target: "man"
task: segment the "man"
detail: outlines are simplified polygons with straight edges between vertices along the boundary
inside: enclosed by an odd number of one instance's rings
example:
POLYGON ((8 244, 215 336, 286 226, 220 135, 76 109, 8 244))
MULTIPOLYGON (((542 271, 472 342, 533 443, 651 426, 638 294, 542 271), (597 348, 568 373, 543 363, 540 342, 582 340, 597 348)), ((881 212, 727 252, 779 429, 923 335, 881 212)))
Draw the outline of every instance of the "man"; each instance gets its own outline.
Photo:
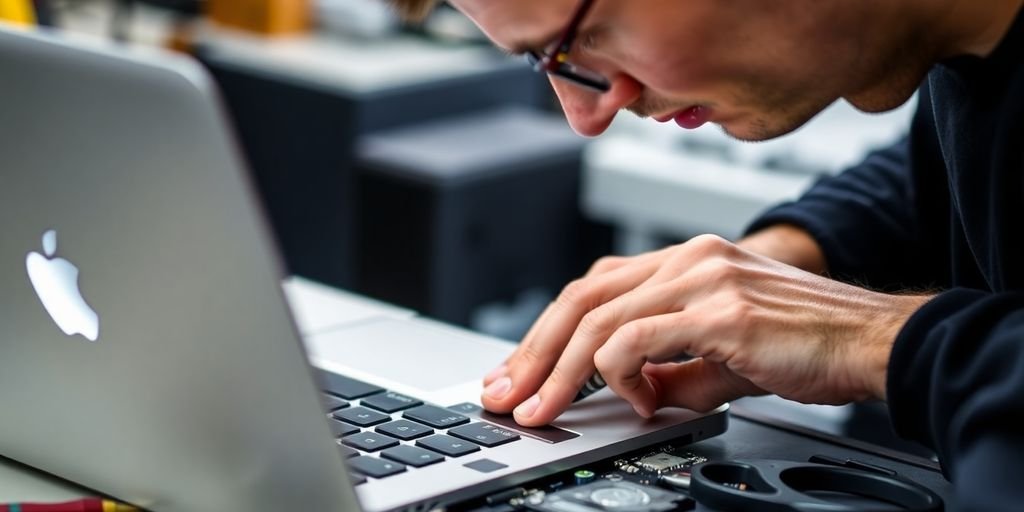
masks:
MULTIPOLYGON (((982 510, 1017 508, 1024 454, 1024 226, 1024 0, 627 0, 450 0, 502 48, 525 54, 549 75, 571 125, 582 135, 600 135, 620 109, 693 128, 711 121, 738 139, 761 140, 791 132, 838 98, 870 113, 891 109, 905 102, 921 86, 920 105, 909 137, 838 176, 820 182, 798 201, 768 211, 736 245, 710 235, 639 257, 600 259, 586 276, 570 284, 539 319, 507 363, 485 377, 484 406, 497 412, 512 412, 522 425, 540 425, 556 419, 595 370, 641 415, 650 416, 660 407, 679 406, 705 410, 741 396, 771 393, 803 402, 834 404, 873 399, 888 400, 897 432, 935 448, 956 487, 960 507, 982 510), (696 358, 681 364, 672 362, 683 353, 696 358)), ((422 15, 435 2, 427 0, 391 0, 408 16, 422 15)))

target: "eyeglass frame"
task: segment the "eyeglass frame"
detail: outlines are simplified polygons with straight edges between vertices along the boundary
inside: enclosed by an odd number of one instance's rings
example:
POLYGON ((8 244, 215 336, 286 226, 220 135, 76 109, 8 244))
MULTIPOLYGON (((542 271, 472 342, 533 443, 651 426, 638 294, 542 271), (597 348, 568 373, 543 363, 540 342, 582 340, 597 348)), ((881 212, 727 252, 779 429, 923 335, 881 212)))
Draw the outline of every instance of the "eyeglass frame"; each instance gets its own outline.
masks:
POLYGON ((585 88, 601 93, 609 92, 611 86, 609 79, 595 72, 575 65, 569 62, 568 57, 583 19, 593 4, 595 0, 582 0, 558 41, 553 52, 547 55, 531 50, 526 52, 526 57, 531 66, 535 71, 547 74, 570 82, 585 88))

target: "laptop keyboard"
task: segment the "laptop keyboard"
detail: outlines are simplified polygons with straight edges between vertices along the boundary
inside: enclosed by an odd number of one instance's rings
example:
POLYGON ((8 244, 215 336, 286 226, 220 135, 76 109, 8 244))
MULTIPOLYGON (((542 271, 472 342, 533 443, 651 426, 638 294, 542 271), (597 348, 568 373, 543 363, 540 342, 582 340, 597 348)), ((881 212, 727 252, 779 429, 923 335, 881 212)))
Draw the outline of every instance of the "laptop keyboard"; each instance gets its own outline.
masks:
POLYGON ((448 409, 425 403, 414 398, 344 376, 321 371, 322 404, 329 416, 332 430, 337 439, 338 448, 346 460, 355 484, 366 483, 367 477, 380 479, 404 472, 411 468, 425 467, 519 440, 519 435, 503 427, 480 421, 473 421, 468 417, 448 409))

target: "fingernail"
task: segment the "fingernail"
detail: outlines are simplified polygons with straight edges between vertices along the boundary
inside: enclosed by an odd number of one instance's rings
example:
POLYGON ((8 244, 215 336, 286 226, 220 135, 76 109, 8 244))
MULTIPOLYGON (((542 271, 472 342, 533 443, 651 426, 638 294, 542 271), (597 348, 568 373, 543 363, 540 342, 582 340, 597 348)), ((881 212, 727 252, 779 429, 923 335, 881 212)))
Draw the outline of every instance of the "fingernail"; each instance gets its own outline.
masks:
POLYGON ((485 376, 483 380, 492 381, 498 379, 506 375, 508 371, 508 366, 503 364, 494 369, 485 376))
POLYGON ((493 382, 485 388, 484 394, 492 399, 501 399, 507 395, 511 388, 511 379, 508 377, 503 377, 493 382))
POLYGON ((531 417, 536 411, 541 402, 541 398, 539 395, 535 395, 515 408, 514 413, 519 416, 526 418, 531 417))

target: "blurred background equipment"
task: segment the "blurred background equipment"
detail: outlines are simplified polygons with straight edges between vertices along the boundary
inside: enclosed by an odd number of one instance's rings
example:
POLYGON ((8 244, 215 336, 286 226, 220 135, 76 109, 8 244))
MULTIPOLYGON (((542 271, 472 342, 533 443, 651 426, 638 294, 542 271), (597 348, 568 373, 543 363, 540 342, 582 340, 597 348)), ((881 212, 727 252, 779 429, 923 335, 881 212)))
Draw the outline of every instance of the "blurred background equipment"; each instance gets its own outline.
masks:
POLYGON ((227 27, 237 28, 270 35, 301 33, 311 26, 311 0, 208 0, 208 15, 212 21, 227 27))
POLYGON ((315 13, 318 26, 328 31, 352 37, 367 38, 375 38, 386 37, 396 32, 399 27, 399 21, 391 8, 384 1, 350 0, 318 0, 315 5, 315 13))
POLYGON ((174 41, 203 11, 205 0, 114 0, 114 13, 112 17, 110 30, 111 36, 115 41, 126 42, 130 40, 130 27, 132 23, 134 11, 141 5, 149 6, 170 12, 173 18, 173 31, 169 38, 174 41))
MULTIPOLYGON (((364 137, 358 147, 359 246, 361 255, 357 278, 359 292, 405 306, 445 321, 480 328, 471 321, 478 307, 494 302, 513 302, 523 290, 544 289, 551 299, 568 281, 583 274, 592 262, 611 250, 608 230, 582 217, 578 207, 583 139, 574 134, 561 116, 520 108, 502 108, 387 130, 364 137)), ((532 318, 528 318, 518 335, 524 334, 532 318)))
POLYGON ((542 77, 489 47, 431 44, 409 35, 370 41, 327 36, 320 34, 270 40, 242 33, 208 30, 197 46, 197 54, 218 80, 243 148, 249 160, 291 273, 348 289, 354 288, 358 257, 362 251, 355 233, 358 211, 353 169, 356 160, 355 147, 361 135, 511 104, 535 109, 548 103, 547 88, 542 77))
POLYGON ((35 11, 32 0, 0 0, 0 20, 2 20, 17 24, 31 25, 36 23, 35 11))

